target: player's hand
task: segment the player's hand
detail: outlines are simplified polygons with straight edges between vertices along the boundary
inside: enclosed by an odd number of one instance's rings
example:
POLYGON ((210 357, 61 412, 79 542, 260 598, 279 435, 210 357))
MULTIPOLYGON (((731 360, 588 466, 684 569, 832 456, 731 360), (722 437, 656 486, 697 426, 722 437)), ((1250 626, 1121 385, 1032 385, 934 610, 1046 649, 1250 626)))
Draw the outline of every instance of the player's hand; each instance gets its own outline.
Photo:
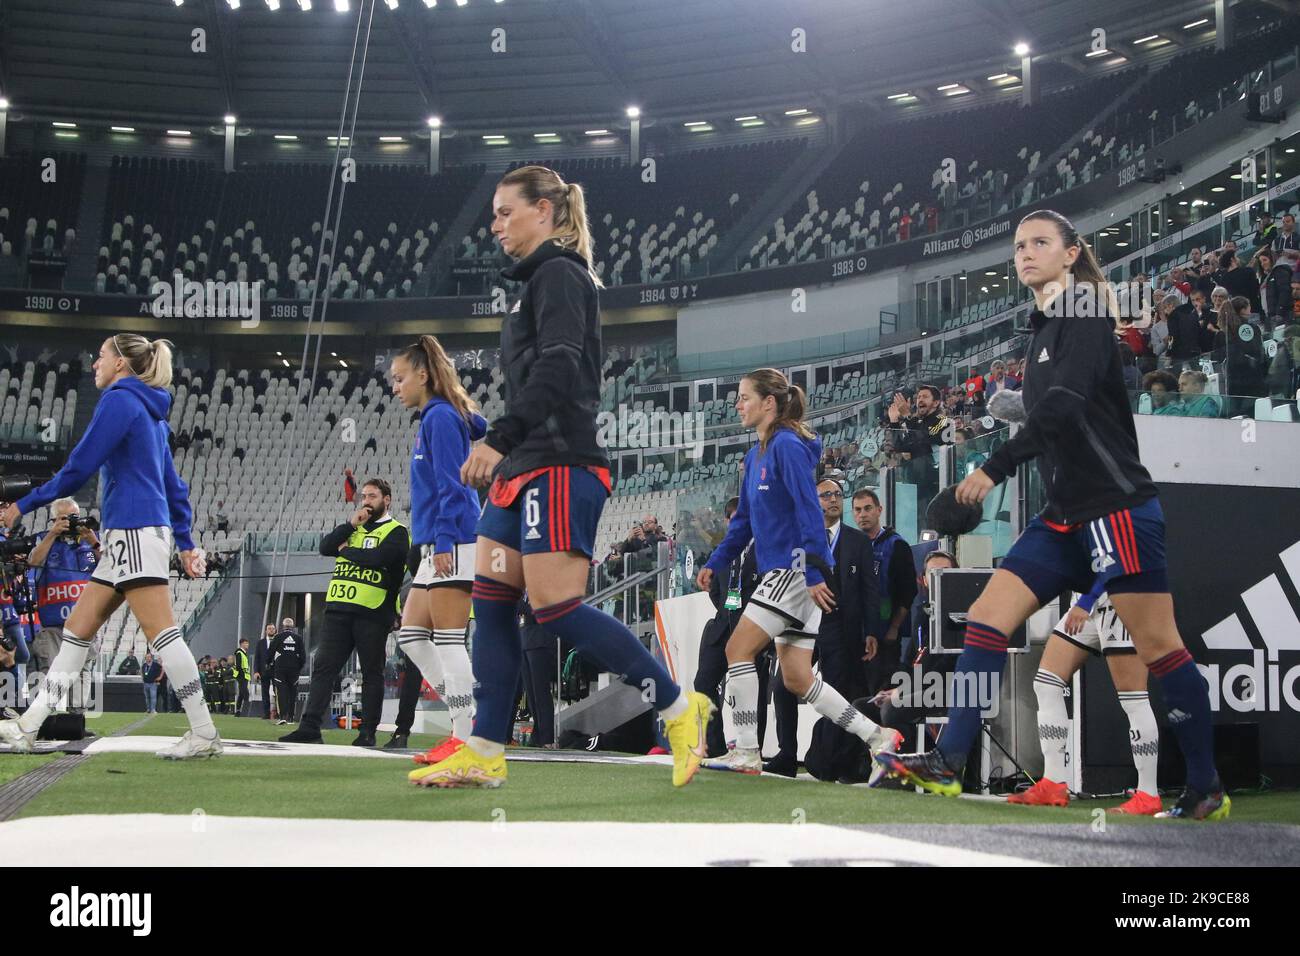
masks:
POLYGON ((494 470, 504 457, 501 453, 484 443, 479 443, 473 447, 470 454, 462 466, 460 474, 462 482, 471 487, 484 487, 490 484, 494 470))
POLYGON ((869 661, 874 659, 878 652, 878 643, 877 638, 873 635, 867 635, 865 643, 865 651, 861 659, 865 661, 869 661))
POLYGON ((1074 636, 1078 634, 1089 617, 1089 613, 1077 606, 1073 606, 1062 623, 1062 627, 1069 636, 1074 636))
POLYGON ((833 593, 825 581, 808 587, 808 593, 813 600, 824 613, 830 613, 834 611, 836 603, 833 593))
POLYGON ((187 576, 191 578, 197 578, 202 576, 207 568, 202 550, 197 549, 180 552, 180 558, 181 566, 187 576))
POLYGON ((451 552, 435 553, 434 558, 434 565, 435 575, 439 577, 449 576, 453 570, 453 556, 451 552))
POLYGON ((995 483, 981 467, 973 472, 959 483, 955 492, 955 498, 959 504, 966 505, 981 504, 990 491, 995 487, 995 483))
POLYGON ((0 522, 6 530, 14 527, 22 517, 22 513, 20 512, 16 503, 11 503, 4 509, 3 514, 0 514, 0 522))
POLYGON ((699 590, 707 592, 710 587, 713 575, 712 569, 703 566, 697 574, 696 583, 699 590))

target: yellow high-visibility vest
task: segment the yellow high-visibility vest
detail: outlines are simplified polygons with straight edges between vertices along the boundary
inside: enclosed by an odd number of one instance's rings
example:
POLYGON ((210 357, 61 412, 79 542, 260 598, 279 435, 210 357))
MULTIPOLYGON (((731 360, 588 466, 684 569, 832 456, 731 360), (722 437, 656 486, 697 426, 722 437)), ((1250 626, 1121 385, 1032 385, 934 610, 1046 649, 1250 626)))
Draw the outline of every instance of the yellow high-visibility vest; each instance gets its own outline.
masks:
MULTIPOLYGON (((384 568, 366 568, 341 555, 336 560, 334 572, 326 597, 327 603, 355 604, 368 609, 379 609, 384 603, 390 590, 395 590, 396 581, 390 571, 384 568)), ((378 527, 368 531, 362 526, 355 528, 344 547, 367 548, 377 548, 390 533, 406 526, 391 518, 378 527)))

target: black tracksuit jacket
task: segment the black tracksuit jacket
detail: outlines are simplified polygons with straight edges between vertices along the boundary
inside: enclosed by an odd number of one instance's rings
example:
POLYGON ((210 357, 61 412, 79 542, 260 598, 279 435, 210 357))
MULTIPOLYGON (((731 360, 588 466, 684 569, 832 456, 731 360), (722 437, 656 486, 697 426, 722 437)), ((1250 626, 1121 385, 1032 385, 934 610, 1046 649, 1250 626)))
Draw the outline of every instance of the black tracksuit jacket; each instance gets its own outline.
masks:
POLYGON ((547 239, 531 254, 500 273, 504 278, 525 283, 520 300, 502 323, 500 366, 504 380, 505 413, 490 425, 485 442, 505 456, 496 473, 508 479, 539 468, 558 465, 609 467, 608 458, 598 442, 596 417, 600 406, 602 351, 597 290, 582 256, 547 239))
POLYGON ((1019 433, 993 453, 982 468, 998 484, 1014 473, 1020 463, 1037 458, 1048 501, 1040 516, 1060 524, 1076 524, 1139 505, 1157 495, 1157 489, 1140 459, 1136 433, 1111 320, 1106 317, 1049 316, 1036 309, 1029 318, 1034 332, 1026 354, 1022 391, 1027 418, 1019 433))

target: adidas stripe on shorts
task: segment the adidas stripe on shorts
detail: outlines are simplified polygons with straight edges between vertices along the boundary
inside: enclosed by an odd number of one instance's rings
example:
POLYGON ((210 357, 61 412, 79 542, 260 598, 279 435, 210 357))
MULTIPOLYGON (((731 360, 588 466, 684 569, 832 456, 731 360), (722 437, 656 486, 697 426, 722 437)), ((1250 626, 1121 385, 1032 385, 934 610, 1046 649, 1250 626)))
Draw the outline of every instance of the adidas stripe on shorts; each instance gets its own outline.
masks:
POLYGON ((437 575, 435 568, 435 545, 428 544, 419 546, 421 557, 412 583, 413 587, 428 589, 450 585, 473 585, 475 573, 475 543, 454 544, 452 552, 452 571, 446 575, 437 575))
POLYGON ((742 616, 747 617, 778 643, 809 649, 813 648, 820 625, 822 612, 810 596, 803 571, 788 569, 773 569, 764 576, 749 601, 742 616))
MULTIPOLYGON (((1053 629, 1053 634, 1095 655, 1128 654, 1136 653, 1131 636, 1120 619, 1107 594, 1103 593, 1096 602, 1092 612, 1078 633, 1074 635, 1066 634, 1063 628, 1064 617, 1053 629)), ((1074 600, 1078 600, 1079 595, 1075 594, 1074 600)))
POLYGON ((136 529, 107 529, 102 533, 101 557, 91 576, 92 581, 121 590, 127 585, 154 584, 166 585, 169 581, 169 569, 173 546, 172 530, 161 525, 136 529))

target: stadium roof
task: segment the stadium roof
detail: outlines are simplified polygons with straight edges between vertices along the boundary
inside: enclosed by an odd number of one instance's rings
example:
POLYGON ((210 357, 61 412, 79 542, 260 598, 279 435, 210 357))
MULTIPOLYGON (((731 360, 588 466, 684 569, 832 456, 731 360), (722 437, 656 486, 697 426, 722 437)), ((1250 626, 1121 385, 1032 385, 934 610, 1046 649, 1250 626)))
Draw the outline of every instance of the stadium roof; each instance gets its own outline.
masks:
MULTIPOLYGON (((865 102, 883 111, 896 89, 916 89, 922 102, 945 102, 940 86, 956 82, 978 94, 995 87, 989 76, 1020 71, 1013 44, 1024 41, 1041 60, 1040 78, 1060 82, 1106 66, 1086 56, 1096 26, 1107 29, 1107 47, 1138 63, 1151 47, 1176 48, 1203 40, 1214 27, 1214 5, 1203 0, 1091 0, 909 0, 539 0, 446 0, 427 8, 427 0, 375 0, 370 49, 366 64, 358 129, 421 130, 430 115, 443 117, 447 131, 481 132, 542 125, 626 127, 625 106, 640 105, 649 122, 686 119, 706 110, 779 111, 865 102), (805 53, 793 52, 796 28, 805 31, 805 53), (1156 32, 1169 43, 1133 44, 1156 32)), ((306 12, 298 0, 250 0, 182 0, 0 0, 0 88, 21 117, 214 124, 233 112, 241 127, 292 132, 332 131, 337 123, 362 0, 350 0, 348 14, 335 11, 336 0, 316 0, 306 12), (205 30, 205 52, 192 52, 194 30, 205 30)), ((1238 19, 1279 14, 1258 0, 1240 0, 1233 15, 1238 19)))

